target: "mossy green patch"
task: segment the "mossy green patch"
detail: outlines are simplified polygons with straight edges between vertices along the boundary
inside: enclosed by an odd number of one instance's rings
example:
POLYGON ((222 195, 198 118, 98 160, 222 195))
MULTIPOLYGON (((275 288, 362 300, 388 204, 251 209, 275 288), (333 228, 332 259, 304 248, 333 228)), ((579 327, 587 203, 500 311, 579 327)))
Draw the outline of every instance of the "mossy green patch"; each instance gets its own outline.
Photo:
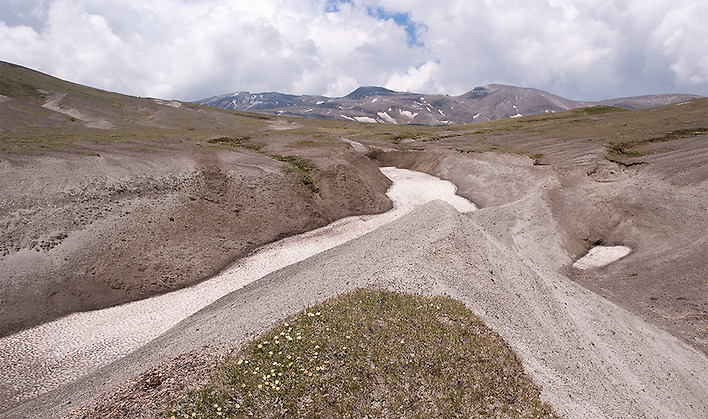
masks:
POLYGON ((167 417, 350 417, 557 417, 550 406, 540 401, 539 390, 524 372, 520 361, 504 341, 458 301, 444 297, 429 298, 382 291, 359 290, 305 310, 282 322, 229 359, 208 385, 185 395, 173 408, 162 414, 167 417))

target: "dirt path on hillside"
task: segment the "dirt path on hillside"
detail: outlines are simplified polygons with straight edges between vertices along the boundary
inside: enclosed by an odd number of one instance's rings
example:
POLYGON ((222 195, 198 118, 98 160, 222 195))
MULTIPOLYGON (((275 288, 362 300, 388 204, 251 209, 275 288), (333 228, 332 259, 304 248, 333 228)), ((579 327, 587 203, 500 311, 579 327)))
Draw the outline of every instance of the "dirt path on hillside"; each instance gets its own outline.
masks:
POLYGON ((47 100, 42 106, 48 109, 65 114, 75 119, 77 119, 83 122, 87 128, 111 129, 114 125, 108 121, 92 118, 86 115, 79 110, 65 106, 61 102, 67 95, 67 93, 55 93, 47 99, 47 100))

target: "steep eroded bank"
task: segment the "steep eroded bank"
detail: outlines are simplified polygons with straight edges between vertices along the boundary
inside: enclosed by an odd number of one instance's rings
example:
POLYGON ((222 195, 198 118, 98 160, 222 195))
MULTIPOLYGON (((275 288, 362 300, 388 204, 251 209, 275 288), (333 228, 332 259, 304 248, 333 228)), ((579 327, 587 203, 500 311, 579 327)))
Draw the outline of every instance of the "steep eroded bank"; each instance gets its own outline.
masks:
POLYGON ((481 209, 473 215, 476 221, 503 243, 513 246, 521 257, 537 265, 563 274, 627 310, 685 340, 705 353, 708 352, 708 292, 706 255, 708 251, 708 180, 698 161, 705 153, 694 153, 689 166, 677 169, 675 161, 667 166, 659 155, 648 158, 648 164, 625 167, 605 160, 602 155, 587 156, 582 164, 568 165, 559 157, 548 155, 549 165, 537 165, 527 156, 502 153, 463 153, 442 148, 431 147, 424 151, 379 151, 373 155, 383 165, 392 165, 422 171, 451 181, 458 186, 458 193, 476 203, 481 209), (571 268, 572 263, 597 244, 630 246, 634 251, 629 256, 606 267, 581 271, 571 268), (674 173, 693 173, 689 182, 685 176, 676 181, 674 173))
POLYGON ((327 160, 314 158, 313 185, 304 183, 300 173, 292 170, 285 163, 248 149, 219 147, 203 143, 173 141, 153 148, 145 144, 103 146, 99 153, 53 153, 46 155, 3 155, 0 161, 0 188, 4 191, 0 203, 1 248, 0 253, 0 336, 74 312, 102 308, 184 287, 214 275, 230 263, 259 246, 283 237, 313 229, 345 216, 382 212, 391 206, 385 195, 389 182, 370 161, 345 147, 329 152, 327 160))

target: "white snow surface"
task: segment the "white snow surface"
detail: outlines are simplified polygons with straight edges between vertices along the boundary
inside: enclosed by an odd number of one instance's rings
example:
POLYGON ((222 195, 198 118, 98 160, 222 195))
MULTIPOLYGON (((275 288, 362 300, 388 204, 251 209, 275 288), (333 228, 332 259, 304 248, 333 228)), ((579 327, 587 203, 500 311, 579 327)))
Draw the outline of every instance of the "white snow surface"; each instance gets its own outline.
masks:
POLYGON ((405 110, 399 110, 400 114, 405 117, 406 117, 410 120, 414 119, 418 114, 417 112, 413 112, 405 110))
POLYGON ((379 122, 373 118, 364 116, 355 116, 354 119, 360 122, 375 123, 379 122))
MULTIPOLYGON (((511 116, 511 118, 517 118, 523 116, 518 110, 517 106, 513 105, 513 107, 516 112, 516 114, 511 116)), ((517 99, 518 101, 518 98, 517 99)))
POLYGON ((398 124, 398 122, 386 112, 377 112, 377 115, 385 122, 393 124, 398 124))
POLYGON ((394 182, 386 194, 393 202, 393 209, 382 214, 350 217, 338 220, 322 228, 284 239, 261 248, 252 255, 240 260, 215 277, 194 286, 158 296, 96 311, 76 313, 0 339, 0 372, 4 385, 0 387, 0 412, 7 406, 31 399, 72 381, 116 360, 147 343, 183 320, 220 298, 270 273, 361 236, 391 222, 430 201, 441 200, 448 202, 461 212, 476 211, 476 205, 455 194, 455 184, 423 173, 389 167, 380 170, 394 182))
POLYGON ((584 270, 598 268, 606 266, 623 258, 632 252, 631 248, 624 246, 595 246, 585 255, 576 261, 572 266, 577 269, 584 270))

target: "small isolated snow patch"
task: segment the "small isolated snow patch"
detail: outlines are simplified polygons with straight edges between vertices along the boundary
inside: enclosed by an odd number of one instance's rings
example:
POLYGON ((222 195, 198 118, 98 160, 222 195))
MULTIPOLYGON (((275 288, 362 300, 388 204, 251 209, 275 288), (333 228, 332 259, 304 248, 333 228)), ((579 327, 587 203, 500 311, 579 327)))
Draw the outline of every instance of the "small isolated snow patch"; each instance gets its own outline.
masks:
POLYGON ((351 145, 354 150, 361 154, 366 154, 368 151, 367 147, 360 143, 352 140, 348 139, 342 137, 341 140, 351 145))
POLYGON ((385 112, 377 112, 377 115, 384 121, 388 123, 395 124, 397 124, 397 121, 387 113, 385 112))
POLYGON ((159 104, 162 105, 178 108, 182 107, 181 106, 181 103, 178 101, 170 101, 159 99, 153 99, 154 102, 159 104))
POLYGON ((355 116, 354 119, 360 122, 375 123, 379 122, 374 119, 374 118, 363 116, 355 116))
MULTIPOLYGON (((511 118, 517 118, 523 116, 519 111, 517 107, 518 106, 513 105, 513 107, 516 112, 516 114, 511 116, 511 118)), ((517 99, 518 101, 518 98, 517 99)))
POLYGON ((399 111, 401 115, 406 117, 410 120, 411 120, 417 116, 418 114, 417 112, 413 112, 405 110, 399 110, 399 111))
POLYGON ((632 249, 625 246, 595 246, 585 255, 576 261, 572 266, 574 268, 584 270, 603 267, 619 260, 631 253, 632 249))

